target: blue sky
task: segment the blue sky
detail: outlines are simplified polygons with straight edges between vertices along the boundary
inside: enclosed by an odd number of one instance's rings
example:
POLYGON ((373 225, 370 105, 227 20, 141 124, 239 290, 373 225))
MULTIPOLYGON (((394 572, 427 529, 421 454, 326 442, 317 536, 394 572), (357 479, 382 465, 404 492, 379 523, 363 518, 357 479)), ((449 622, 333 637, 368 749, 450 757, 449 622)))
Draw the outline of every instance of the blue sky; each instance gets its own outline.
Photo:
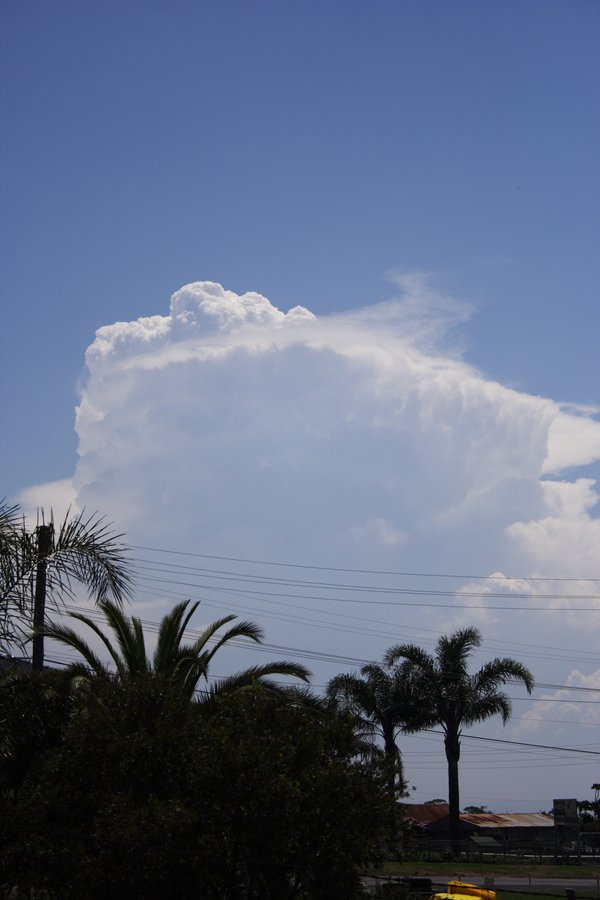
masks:
MULTIPOLYGON (((397 570, 598 578, 596 494, 588 480, 599 474, 597 416, 590 408, 570 419, 559 414, 558 403, 598 404, 598 350, 600 82, 600 8, 595 0, 387 0, 330 2, 116 2, 5 0, 0 11, 2 253, 4 426, 1 494, 39 502, 29 486, 69 479, 69 496, 105 511, 139 543, 170 548, 196 526, 203 553, 397 570), (248 329, 259 321, 250 291, 260 293, 279 311, 304 306, 318 318, 316 326, 294 323, 293 342, 270 306, 261 308, 263 335, 233 332, 221 316, 228 303, 248 329), (169 297, 185 284, 219 282, 229 294, 201 288, 183 292, 169 313, 169 297), (321 528, 306 537, 315 511, 310 486, 318 485, 321 528), (114 326, 151 316, 151 351, 138 326, 114 326), (229 361, 221 368, 208 357, 214 343, 229 361), (164 520, 169 508, 178 510, 180 523, 164 520), (281 497, 292 511, 284 522, 281 497), (75 405, 83 403, 75 434, 75 405), (349 497, 348 483, 364 485, 349 497)), ((597 648, 597 633, 574 620, 525 627, 520 638, 553 647, 597 648)), ((549 661, 545 681, 578 683, 572 665, 549 661)), ((508 644, 516 629, 481 615, 481 627, 508 644)), ((600 686, 600 672, 580 661, 586 684, 600 686)), ((548 808, 543 783, 530 808, 548 808)), ((364 651, 370 659, 386 649, 382 638, 364 651)), ((353 642, 335 651, 361 655, 353 642)), ((446 628, 463 622, 458 608, 446 628)))

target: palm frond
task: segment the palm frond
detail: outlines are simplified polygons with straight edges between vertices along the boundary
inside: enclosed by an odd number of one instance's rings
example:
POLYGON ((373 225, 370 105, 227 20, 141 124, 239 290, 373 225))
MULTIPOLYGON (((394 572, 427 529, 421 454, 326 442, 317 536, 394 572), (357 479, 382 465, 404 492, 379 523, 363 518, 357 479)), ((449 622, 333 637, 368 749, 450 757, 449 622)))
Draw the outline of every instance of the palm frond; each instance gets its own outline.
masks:
POLYGON ((511 702, 507 695, 501 692, 489 691, 488 693, 475 695, 465 710, 462 717, 463 724, 467 727, 484 721, 496 715, 500 715, 504 724, 509 720, 512 710, 511 702))
POLYGON ((254 623, 247 621, 243 621, 235 624, 222 635, 218 639, 210 649, 206 649, 199 655, 202 649, 215 634, 222 625, 234 620, 237 616, 231 615, 214 622, 204 630, 199 639, 194 644, 183 648, 189 655, 201 660, 204 671, 204 677, 207 677, 210 663, 216 652, 227 643, 237 638, 247 638, 261 644, 264 638, 264 632, 262 628, 254 623))
POLYGON ((115 634, 122 654, 122 664, 129 675, 140 674, 149 671, 151 667, 146 655, 145 640, 141 621, 134 617, 130 619, 125 616, 116 602, 109 600, 101 600, 99 605, 109 625, 115 634))
POLYGON ((168 671, 173 665, 177 665, 181 654, 181 642, 189 622, 199 605, 199 602, 191 603, 190 599, 174 606, 172 611, 163 618, 160 625, 158 639, 153 660, 154 670, 159 673, 168 671))
POLYGON ((389 666, 395 665, 401 660, 405 660, 413 666, 418 668, 425 672, 433 672, 435 668, 435 662, 432 656, 418 646, 413 644, 398 644, 389 648, 384 655, 384 662, 389 666))
POLYGON ((535 685, 535 682, 531 673, 525 665, 514 659, 505 657, 506 658, 497 658, 485 664, 474 676, 476 690, 485 690, 488 686, 495 687, 513 681, 522 683, 530 695, 535 685))
POLYGON ((32 603, 36 560, 36 552, 34 536, 27 532, 19 505, 8 505, 3 499, 0 503, 0 602, 3 613, 22 612, 32 603))
POLYGON ((121 542, 122 534, 115 533, 104 517, 96 513, 86 516, 85 512, 72 516, 69 509, 55 537, 54 547, 48 561, 53 578, 61 590, 69 591, 71 579, 85 583, 96 600, 109 595, 120 605, 132 596, 132 580, 131 567, 126 546, 121 542))
POLYGON ((311 676, 310 671, 302 665, 288 660, 279 660, 259 666, 253 666, 233 675, 222 678, 216 681, 200 699, 200 703, 209 697, 214 697, 233 692, 242 688, 258 685, 265 687, 278 693, 283 693, 287 688, 269 680, 269 676, 290 677, 296 677, 307 683, 311 676))
POLYGON ((473 650, 480 646, 481 642, 480 632, 476 628, 470 627, 458 631, 448 636, 443 636, 439 639, 436 652, 438 667, 443 676, 450 678, 464 675, 467 671, 469 658, 473 650))
POLYGON ((334 702, 337 708, 352 715, 359 720, 365 728, 369 723, 372 727, 374 716, 376 719, 377 706, 374 694, 367 679, 350 674, 341 674, 331 679, 327 685, 326 692, 330 700, 334 702))
MULTIPOLYGON (((81 613, 71 612, 69 617, 80 621, 93 631, 105 646, 119 673, 121 674, 123 669, 123 663, 120 655, 110 640, 101 628, 89 617, 81 613)), ((104 605, 101 600, 100 607, 104 613, 104 605)))
MULTIPOLYGON (((70 627, 57 624, 48 624, 42 629, 44 636, 57 641, 77 651, 84 659, 88 668, 92 670, 96 675, 102 675, 106 674, 107 670, 104 664, 87 643, 87 642, 70 627)), ((86 621, 85 617, 78 616, 82 621, 86 621)), ((89 619, 85 624, 91 624, 89 619)))

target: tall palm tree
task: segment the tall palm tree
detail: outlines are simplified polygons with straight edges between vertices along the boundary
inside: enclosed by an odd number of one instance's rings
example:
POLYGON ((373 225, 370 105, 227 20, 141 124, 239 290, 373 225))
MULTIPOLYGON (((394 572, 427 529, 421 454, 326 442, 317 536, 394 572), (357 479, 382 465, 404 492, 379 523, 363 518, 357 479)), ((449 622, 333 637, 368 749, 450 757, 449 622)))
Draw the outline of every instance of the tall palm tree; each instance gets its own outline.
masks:
POLYGON ((404 786, 402 758, 397 743, 398 732, 403 729, 411 714, 413 701, 411 696, 408 673, 403 667, 391 666, 385 667, 372 663, 361 668, 361 677, 350 674, 342 674, 335 677, 327 684, 327 695, 338 707, 352 714, 362 730, 369 734, 380 736, 383 740, 389 793, 393 798, 404 786))
MULTIPOLYGON (((116 670, 116 677, 123 683, 145 675, 164 676, 180 694, 192 699, 202 681, 208 685, 209 668, 216 651, 234 639, 244 637, 261 644, 264 634, 260 627, 248 621, 237 622, 218 637, 216 632, 237 618, 233 615, 225 616, 206 627, 194 642, 183 644, 184 633, 199 604, 188 600, 177 605, 162 620, 159 627, 158 639, 152 660, 148 657, 141 619, 126 617, 119 606, 110 600, 101 600, 98 605, 113 635, 112 639, 88 616, 76 612, 68 614, 91 629, 105 647, 116 670)), ((220 679, 216 684, 202 692, 205 702, 218 694, 232 691, 251 684, 264 684, 275 687, 273 683, 266 680, 269 675, 292 676, 308 682, 310 672, 301 664, 280 660, 260 666, 254 666, 227 678, 220 679)), ((45 635, 78 651, 85 662, 73 664, 70 668, 71 674, 86 678, 110 675, 109 668, 78 633, 68 626, 51 624, 43 629, 45 635)))
POLYGON ((460 820, 459 778, 460 740, 462 729, 495 715, 501 715, 504 724, 511 716, 511 704, 507 695, 498 689, 508 681, 520 681, 530 694, 534 686, 533 676, 523 664, 511 658, 497 658, 487 663, 477 672, 469 675, 468 664, 471 654, 481 643, 481 634, 471 626, 439 639, 434 657, 416 645, 400 644, 390 648, 385 655, 386 662, 391 665, 403 660, 414 678, 416 703, 414 707, 412 719, 405 728, 408 734, 438 725, 443 729, 445 750, 448 767, 448 777, 450 832, 454 850, 458 848, 460 820))
MULTIPOLYGON (((34 627, 32 666, 34 670, 42 670, 44 657, 44 626, 47 602, 51 602, 56 607, 73 593, 73 582, 80 582, 88 588, 95 600, 111 595, 119 605, 131 596, 131 572, 126 549, 105 519, 97 513, 88 516, 83 512, 73 515, 68 511, 62 524, 56 531, 53 521, 46 523, 43 509, 37 518, 42 520, 32 531, 28 529, 24 520, 18 516, 18 507, 3 506, 4 516, 0 518, 1 530, 0 603, 5 614, 12 610, 19 616, 29 618, 34 627)), ((18 639, 17 631, 13 628, 13 635, 18 639)))

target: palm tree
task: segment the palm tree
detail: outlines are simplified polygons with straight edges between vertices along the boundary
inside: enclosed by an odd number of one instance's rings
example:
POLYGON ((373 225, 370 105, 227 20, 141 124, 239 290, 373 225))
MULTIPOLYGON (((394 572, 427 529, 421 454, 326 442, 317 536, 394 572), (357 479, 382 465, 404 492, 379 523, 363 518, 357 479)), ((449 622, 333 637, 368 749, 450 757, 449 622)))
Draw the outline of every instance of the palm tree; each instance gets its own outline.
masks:
POLYGON ((417 702, 414 707, 412 719, 405 728, 408 734, 438 725, 442 727, 448 768, 450 832, 454 850, 458 850, 459 832, 459 778, 458 769, 462 729, 499 714, 505 724, 511 716, 511 704, 507 695, 498 689, 508 681, 521 681, 530 694, 534 686, 533 676, 523 664, 511 658, 497 658, 487 663, 473 675, 468 673, 468 661, 472 653, 481 643, 481 634, 471 626, 439 639, 434 657, 416 645, 400 644, 390 648, 385 655, 385 661, 391 665, 403 660, 414 678, 417 702))
MULTIPOLYGON (((2 506, 0 551, 2 558, 0 570, 0 600, 6 624, 11 611, 18 617, 30 617, 34 628, 32 663, 33 670, 42 670, 44 658, 44 625, 48 600, 57 608, 64 599, 73 596, 73 581, 80 582, 88 588, 96 601, 110 594, 119 605, 131 596, 131 574, 125 546, 119 542, 122 535, 114 533, 104 518, 97 513, 90 516, 82 512, 72 516, 69 509, 63 522, 56 532, 52 520, 46 525, 43 509, 39 516, 42 523, 32 530, 27 529, 24 519, 18 520, 19 508, 2 506)), ((20 637, 13 626, 12 635, 17 641, 20 637)))
POLYGON ((403 667, 389 665, 386 669, 372 662, 361 669, 361 677, 349 674, 342 674, 335 677, 328 683, 327 694, 337 707, 353 715, 362 731, 372 735, 377 734, 383 739, 387 773, 388 791, 391 797, 395 797, 398 790, 402 791, 404 786, 403 770, 401 754, 396 742, 398 732, 403 729, 411 714, 412 706, 408 673, 403 667))
POLYGON ((14 586, 19 582, 19 549, 20 543, 18 539, 20 520, 20 510, 18 505, 9 506, 3 499, 0 503, 0 646, 8 645, 15 642, 14 620, 23 612, 19 597, 15 596, 14 586))
MULTIPOLYGON (((116 678, 124 683, 146 675, 163 677, 182 695, 192 699, 201 681, 208 683, 209 668, 216 651, 234 639, 244 637, 261 644, 264 634, 260 627, 248 621, 237 622, 218 637, 217 632, 237 617, 229 614, 207 626, 193 643, 182 644, 186 628, 199 605, 188 600, 177 605, 162 620, 159 627, 158 639, 152 660, 148 658, 142 623, 137 617, 127 618, 117 604, 109 600, 101 600, 98 605, 113 635, 113 640, 89 617, 80 613, 69 613, 70 617, 81 622, 93 631, 105 647, 116 670, 116 678)), ((251 684, 261 684, 276 689, 276 685, 266 680, 270 675, 293 676, 307 682, 311 674, 303 665, 284 660, 249 668, 232 676, 220 679, 216 684, 202 692, 204 701, 208 701, 218 694, 230 692, 251 684)), ((109 668, 78 633, 68 626, 51 624, 43 629, 45 636, 58 641, 79 652, 85 662, 72 664, 70 669, 71 675, 85 678, 110 676, 109 668)))

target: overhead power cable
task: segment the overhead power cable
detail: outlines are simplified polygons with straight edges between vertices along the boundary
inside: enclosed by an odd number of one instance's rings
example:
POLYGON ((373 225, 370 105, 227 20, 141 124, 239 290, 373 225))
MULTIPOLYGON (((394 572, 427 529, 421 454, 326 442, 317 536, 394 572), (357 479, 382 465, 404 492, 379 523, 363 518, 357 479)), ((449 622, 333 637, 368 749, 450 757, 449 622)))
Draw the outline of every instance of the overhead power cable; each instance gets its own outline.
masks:
MULTIPOLYGON (((535 749, 539 749, 566 752, 600 756, 600 750, 589 750, 574 748, 570 748, 519 741, 508 740, 468 734, 462 734, 460 740, 472 740, 489 742, 506 744, 516 746, 530 747, 535 749)), ((444 736, 444 732, 435 730, 425 729, 428 733, 444 736)))
POLYGON ((399 571, 338 567, 273 561, 205 554, 138 545, 131 545, 133 549, 206 559, 211 559, 230 562, 238 562, 256 565, 266 565, 278 567, 306 569, 310 570, 407 577, 419 577, 494 580, 577 582, 600 581, 600 577, 558 577, 536 576, 491 575, 399 571))
MULTIPOLYGON (((567 606, 563 607, 499 605, 484 604, 486 605, 451 603, 426 603, 422 601, 384 600, 370 598, 360 599, 345 597, 321 596, 312 594, 288 593, 261 590, 226 588, 211 584, 202 586, 214 591, 243 593, 259 596, 313 600, 313 601, 326 600, 333 603, 401 607, 419 607, 461 609, 482 609, 499 611, 550 612, 600 612, 600 608, 567 606)), ((408 589, 353 588, 348 586, 338 586, 344 590, 359 591, 366 593, 451 597, 460 597, 465 596, 484 600, 492 596, 501 597, 517 595, 465 593, 459 593, 448 591, 423 591, 408 589)), ((600 595, 571 595, 567 596, 549 595, 520 596, 524 599, 584 600, 600 600, 600 595)), ((199 585, 193 582, 154 577, 143 579, 158 584, 173 584, 183 587, 189 587, 197 589, 199 585)), ((235 578, 221 580, 240 581, 235 578)), ((263 582, 268 585, 275 582, 263 582)), ((284 585, 290 587, 294 585, 284 585)))
MULTIPOLYGON (((370 627, 360 626, 359 633, 389 637, 389 631, 382 632, 371 626, 399 627, 399 623, 339 612, 328 611, 321 607, 307 606, 303 604, 286 603, 283 611, 267 612, 261 607, 240 605, 239 597, 254 600, 254 597, 246 597, 245 591, 234 589, 227 590, 219 588, 217 592, 235 598, 227 604, 230 609, 238 609, 260 615, 265 618, 287 621, 294 619, 308 625, 354 633, 358 632, 356 626, 350 627, 338 624, 337 619, 344 619, 367 623, 370 627), (292 616, 285 611, 291 608, 309 612, 315 612, 335 617, 334 623, 317 620, 304 616, 292 616)), ((512 653, 519 647, 521 653, 542 658, 578 661, 598 662, 598 654, 593 651, 520 642, 495 640, 493 644, 510 646, 512 653), (544 654, 544 650, 552 652, 544 654)), ((172 590, 160 592, 163 599, 189 599, 190 593, 172 590)), ((416 627, 402 623, 402 629, 416 632, 421 636, 425 631, 435 635, 440 635, 439 631, 421 626, 416 627)), ((222 609, 224 604, 201 597, 197 597, 204 605, 222 609)), ((278 604, 277 600, 265 596, 261 593, 258 599, 269 604, 278 604)), ((155 593, 147 589, 140 589, 139 593, 154 597, 155 593)), ((431 638, 420 637, 421 642, 434 643, 431 638)))
MULTIPOLYGON (((509 594, 502 592, 455 590, 434 590, 430 589, 389 587, 369 584, 350 584, 342 582, 329 582, 275 577, 235 571, 189 567, 170 566, 165 573, 165 566, 153 565, 153 561, 143 559, 136 562, 142 565, 142 571, 151 571, 167 574, 175 570, 174 574, 183 575, 188 577, 196 575, 200 578, 221 581, 239 582, 277 587, 302 588, 316 588, 320 590, 342 590, 375 594, 457 597, 470 597, 479 599, 498 598, 553 600, 600 600, 600 594, 531 594, 513 591, 509 594)), ((190 584, 186 582, 176 582, 182 584, 190 584)))

